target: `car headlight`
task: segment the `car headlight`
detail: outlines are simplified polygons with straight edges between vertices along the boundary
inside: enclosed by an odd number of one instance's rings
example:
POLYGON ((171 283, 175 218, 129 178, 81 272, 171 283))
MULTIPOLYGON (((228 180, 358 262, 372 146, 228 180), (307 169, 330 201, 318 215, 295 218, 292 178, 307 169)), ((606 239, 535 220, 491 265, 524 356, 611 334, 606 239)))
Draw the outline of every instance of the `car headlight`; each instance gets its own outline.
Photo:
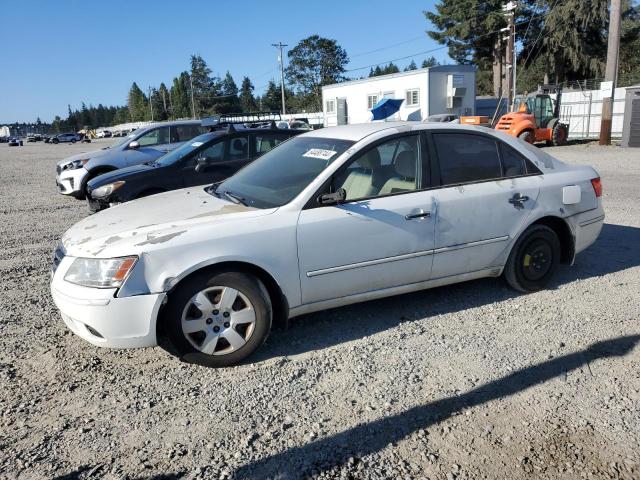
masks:
POLYGON ((121 287, 137 260, 137 256, 125 257, 107 259, 89 258, 75 258, 65 275, 64 280, 76 284, 88 287, 103 288, 117 288, 121 287))
POLYGON ((83 159, 75 160, 67 164, 63 167, 63 170, 72 170, 81 168, 90 160, 88 157, 87 159, 83 159))
POLYGON ((111 195, 114 191, 118 189, 125 184, 125 181, 118 181, 100 187, 96 189, 91 192, 91 196, 96 199, 107 197, 111 195))

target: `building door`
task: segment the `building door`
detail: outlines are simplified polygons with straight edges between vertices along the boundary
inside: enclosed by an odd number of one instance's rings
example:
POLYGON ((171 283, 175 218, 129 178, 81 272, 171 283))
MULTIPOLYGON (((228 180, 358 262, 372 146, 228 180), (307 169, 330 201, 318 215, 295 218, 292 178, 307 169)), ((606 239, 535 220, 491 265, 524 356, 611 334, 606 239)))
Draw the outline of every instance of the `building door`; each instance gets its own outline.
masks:
POLYGON ((348 110, 347 105, 346 98, 337 98, 337 125, 344 125, 348 124, 348 110))
MULTIPOLYGON (((382 99, 386 98, 393 99, 395 98, 395 91, 386 91, 388 92, 383 92, 383 94, 382 99)), ((385 119, 385 121, 396 121, 400 120, 399 113, 400 112, 396 112, 396 113, 385 119)))

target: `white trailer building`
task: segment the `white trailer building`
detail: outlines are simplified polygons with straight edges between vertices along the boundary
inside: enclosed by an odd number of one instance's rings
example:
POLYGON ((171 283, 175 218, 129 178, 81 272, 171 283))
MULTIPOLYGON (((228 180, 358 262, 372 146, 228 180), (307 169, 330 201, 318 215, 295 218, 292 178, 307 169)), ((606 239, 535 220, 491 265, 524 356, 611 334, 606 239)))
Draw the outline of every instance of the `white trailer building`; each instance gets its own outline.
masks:
POLYGON ((330 126, 370 122, 372 116, 370 110, 377 102, 384 98, 404 99, 399 111, 387 120, 413 120, 420 121, 431 115, 446 113, 461 115, 473 115, 475 110, 476 82, 476 68, 471 65, 443 65, 438 66, 344 82, 322 87, 324 126, 330 126))

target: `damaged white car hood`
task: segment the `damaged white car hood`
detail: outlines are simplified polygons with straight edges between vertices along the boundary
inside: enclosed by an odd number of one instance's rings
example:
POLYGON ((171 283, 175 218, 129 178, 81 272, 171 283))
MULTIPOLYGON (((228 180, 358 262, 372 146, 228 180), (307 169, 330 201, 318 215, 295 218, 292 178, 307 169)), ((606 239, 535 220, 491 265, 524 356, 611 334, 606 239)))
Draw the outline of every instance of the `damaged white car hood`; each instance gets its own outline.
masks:
MULTIPOLYGON (((277 209, 257 209, 217 198, 205 192, 204 185, 146 197, 105 210, 78 222, 63 235, 62 242, 67 254, 73 256, 106 258, 137 254, 150 251, 169 242, 184 241, 188 237, 202 237, 202 229, 221 231, 219 226, 265 216, 272 213, 277 209)), ((225 234, 229 235, 229 228, 224 228, 225 234)))

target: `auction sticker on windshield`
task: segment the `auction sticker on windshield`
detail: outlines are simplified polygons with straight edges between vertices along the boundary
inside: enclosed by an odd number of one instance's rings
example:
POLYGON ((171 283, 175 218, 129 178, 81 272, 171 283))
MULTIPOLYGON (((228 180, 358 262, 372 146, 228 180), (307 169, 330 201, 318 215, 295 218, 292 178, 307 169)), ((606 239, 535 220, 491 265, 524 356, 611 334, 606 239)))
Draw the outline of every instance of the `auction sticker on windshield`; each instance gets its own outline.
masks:
POLYGON ((335 151, 323 149, 311 149, 304 154, 303 155, 304 157, 315 158, 324 160, 328 160, 332 158, 337 152, 335 151))
POLYGON ((198 147, 204 144, 202 143, 204 142, 195 142, 191 143, 191 146, 194 147, 198 147))

